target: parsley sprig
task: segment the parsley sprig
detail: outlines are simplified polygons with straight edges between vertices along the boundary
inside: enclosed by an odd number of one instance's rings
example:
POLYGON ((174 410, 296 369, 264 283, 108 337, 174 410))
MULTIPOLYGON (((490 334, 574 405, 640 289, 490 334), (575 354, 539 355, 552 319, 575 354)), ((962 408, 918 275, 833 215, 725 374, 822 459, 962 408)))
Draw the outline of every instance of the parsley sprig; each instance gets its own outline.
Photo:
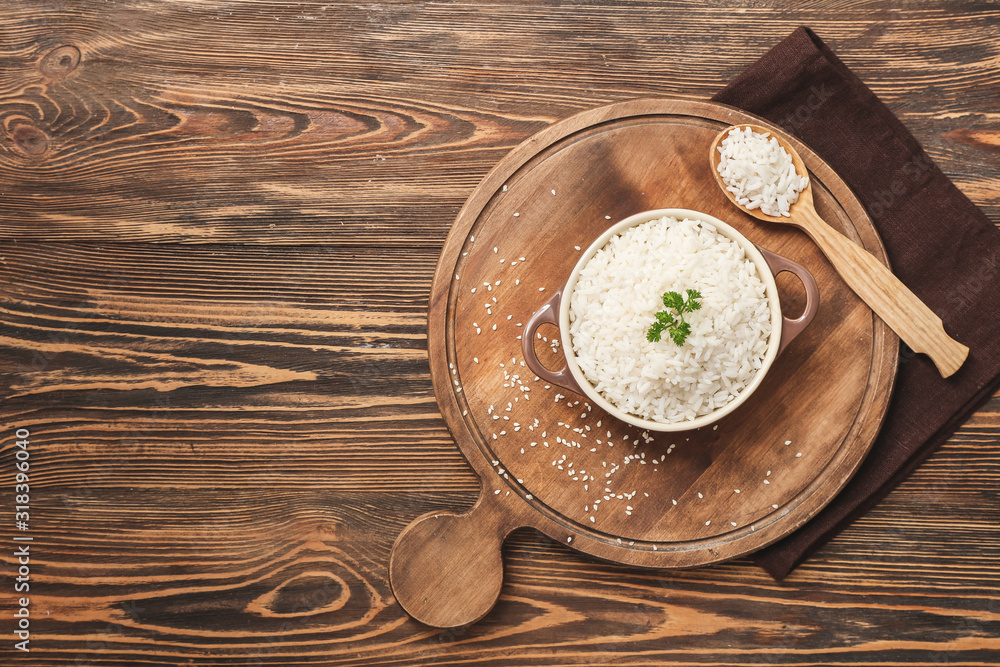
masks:
POLYGON ((660 342, 663 331, 667 331, 670 337, 676 345, 682 346, 691 331, 690 323, 685 321, 684 314, 699 310, 702 305, 697 300, 703 298, 698 290, 686 289, 687 299, 677 292, 671 291, 664 293, 662 299, 664 305, 668 310, 659 311, 655 315, 655 319, 647 333, 647 339, 651 342, 660 342))

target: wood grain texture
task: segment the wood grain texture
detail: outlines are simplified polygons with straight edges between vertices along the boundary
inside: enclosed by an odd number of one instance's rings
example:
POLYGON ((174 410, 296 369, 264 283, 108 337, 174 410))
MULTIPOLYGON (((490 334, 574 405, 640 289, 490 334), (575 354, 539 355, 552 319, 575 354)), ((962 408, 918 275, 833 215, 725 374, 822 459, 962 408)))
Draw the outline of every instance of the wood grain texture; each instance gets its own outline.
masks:
POLYGON ((1000 639, 1000 397, 990 400, 910 479, 778 585, 746 560, 681 572, 634 569, 586 558, 531 530, 516 531, 504 544, 505 580, 498 605, 476 625, 438 632, 416 623, 394 602, 388 583, 389 550, 404 527, 423 513, 467 510, 480 491, 438 411, 429 375, 425 319, 434 267, 455 216, 478 182, 513 146, 553 122, 608 103, 663 94, 710 96, 797 25, 810 25, 904 122, 952 180, 999 224, 1000 10, 991 2, 646 3, 337 3, 12 0, 0 15, 0 503, 14 506, 15 429, 31 431, 31 653, 14 648, 14 525, 0 521, 1 663, 17 665, 312 665, 996 664, 1000 639))

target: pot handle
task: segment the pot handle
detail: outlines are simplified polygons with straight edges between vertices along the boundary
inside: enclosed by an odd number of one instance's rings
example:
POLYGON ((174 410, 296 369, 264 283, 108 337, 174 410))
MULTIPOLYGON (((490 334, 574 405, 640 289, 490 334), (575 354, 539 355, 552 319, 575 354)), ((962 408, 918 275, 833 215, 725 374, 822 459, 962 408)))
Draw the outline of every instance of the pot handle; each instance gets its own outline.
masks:
POLYGON ((585 395, 570 371, 568 365, 558 372, 552 371, 543 365, 536 355, 534 343, 537 329, 543 324, 548 323, 559 327, 559 313, 562 296, 561 289, 553 295, 551 299, 534 313, 528 322, 522 337, 522 351, 526 365, 540 378, 548 382, 581 395, 585 395))
POLYGON ((815 279, 812 275, 804 266, 782 256, 757 246, 775 277, 786 271, 796 276, 804 286, 806 294, 806 302, 804 310, 800 316, 794 319, 782 316, 782 331, 778 351, 779 355, 809 324, 815 316, 818 310, 820 300, 818 287, 815 279))

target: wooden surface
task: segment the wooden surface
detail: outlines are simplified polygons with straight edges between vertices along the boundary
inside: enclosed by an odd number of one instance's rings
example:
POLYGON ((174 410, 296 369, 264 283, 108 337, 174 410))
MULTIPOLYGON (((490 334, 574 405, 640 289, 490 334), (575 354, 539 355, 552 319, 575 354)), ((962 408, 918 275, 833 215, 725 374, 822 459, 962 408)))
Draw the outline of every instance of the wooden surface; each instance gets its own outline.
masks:
POLYGON ((1000 223, 1000 9, 993 3, 710 3, 355 4, 12 0, 0 17, 0 167, 2 434, 3 639, 0 663, 22 665, 194 665, 997 664, 1000 653, 1000 397, 987 402, 915 475, 778 585, 747 560, 684 571, 649 571, 586 557, 532 530, 515 531, 504 544, 505 580, 499 604, 476 625, 439 632, 417 624, 395 602, 388 583, 389 549, 404 527, 421 514, 468 509, 480 487, 451 437, 435 401, 428 366, 425 313, 436 261, 459 209, 482 178, 513 146, 557 120, 609 103, 663 94, 709 96, 797 26, 810 25, 898 115, 950 177, 996 223, 1000 223), (15 649, 15 535, 31 535, 31 653, 15 649), (30 430, 30 530, 18 533, 12 523, 16 429, 30 430))
MULTIPOLYGON (((846 483, 869 450, 886 411, 897 368, 899 340, 844 283, 806 235, 755 220, 733 206, 715 182, 708 148, 723 127, 755 119, 723 105, 684 98, 637 99, 585 111, 546 128, 506 155, 467 200, 446 241, 431 290, 428 335, 430 370, 444 418, 458 445, 484 482, 477 511, 459 520, 469 527, 444 529, 440 515, 411 528, 393 551, 420 551, 392 570, 393 589, 399 602, 418 620, 443 617, 451 624, 476 620, 491 589, 478 584, 486 575, 459 577, 444 563, 473 561, 484 550, 497 549, 496 528, 532 527, 563 544, 606 560, 649 567, 689 567, 714 563, 750 553, 785 536, 814 516, 846 483), (700 211, 729 223, 751 241, 798 263, 814 276, 820 292, 818 313, 801 337, 776 359, 760 386, 743 406, 711 426, 676 433, 647 430, 616 419, 591 398, 535 376, 526 362, 523 337, 527 334, 548 365, 558 370, 568 341, 552 327, 545 338, 524 325, 563 287, 589 247, 630 211, 672 208, 700 211)), ((844 232, 884 259, 884 251, 870 219, 844 182, 810 151, 805 153, 818 208, 844 232)), ((796 315, 804 309, 804 287, 786 288, 780 310, 796 315)))

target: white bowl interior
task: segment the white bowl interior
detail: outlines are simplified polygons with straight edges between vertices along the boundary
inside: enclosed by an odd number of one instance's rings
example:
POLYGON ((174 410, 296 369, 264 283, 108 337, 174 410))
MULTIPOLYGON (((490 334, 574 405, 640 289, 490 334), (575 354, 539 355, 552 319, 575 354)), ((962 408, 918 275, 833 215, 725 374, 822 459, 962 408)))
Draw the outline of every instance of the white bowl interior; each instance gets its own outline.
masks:
POLYGON ((708 214, 688 209, 655 209, 634 214, 610 227, 586 249, 575 266, 562 292, 559 316, 560 337, 569 370, 574 378, 589 398, 614 417, 643 429, 665 432, 692 430, 711 424, 733 411, 749 398, 760 384, 777 355, 781 336, 782 318, 776 283, 768 265, 758 248, 739 232, 728 224, 708 214), (572 295, 581 270, 597 251, 605 245, 611 237, 630 227, 664 217, 683 218, 709 223, 721 234, 739 244, 754 263, 759 277, 764 283, 771 314, 771 332, 762 366, 750 384, 734 399, 724 406, 712 412, 684 422, 664 423, 643 419, 625 412, 609 402, 589 383, 576 362, 570 331, 569 310, 572 295))

